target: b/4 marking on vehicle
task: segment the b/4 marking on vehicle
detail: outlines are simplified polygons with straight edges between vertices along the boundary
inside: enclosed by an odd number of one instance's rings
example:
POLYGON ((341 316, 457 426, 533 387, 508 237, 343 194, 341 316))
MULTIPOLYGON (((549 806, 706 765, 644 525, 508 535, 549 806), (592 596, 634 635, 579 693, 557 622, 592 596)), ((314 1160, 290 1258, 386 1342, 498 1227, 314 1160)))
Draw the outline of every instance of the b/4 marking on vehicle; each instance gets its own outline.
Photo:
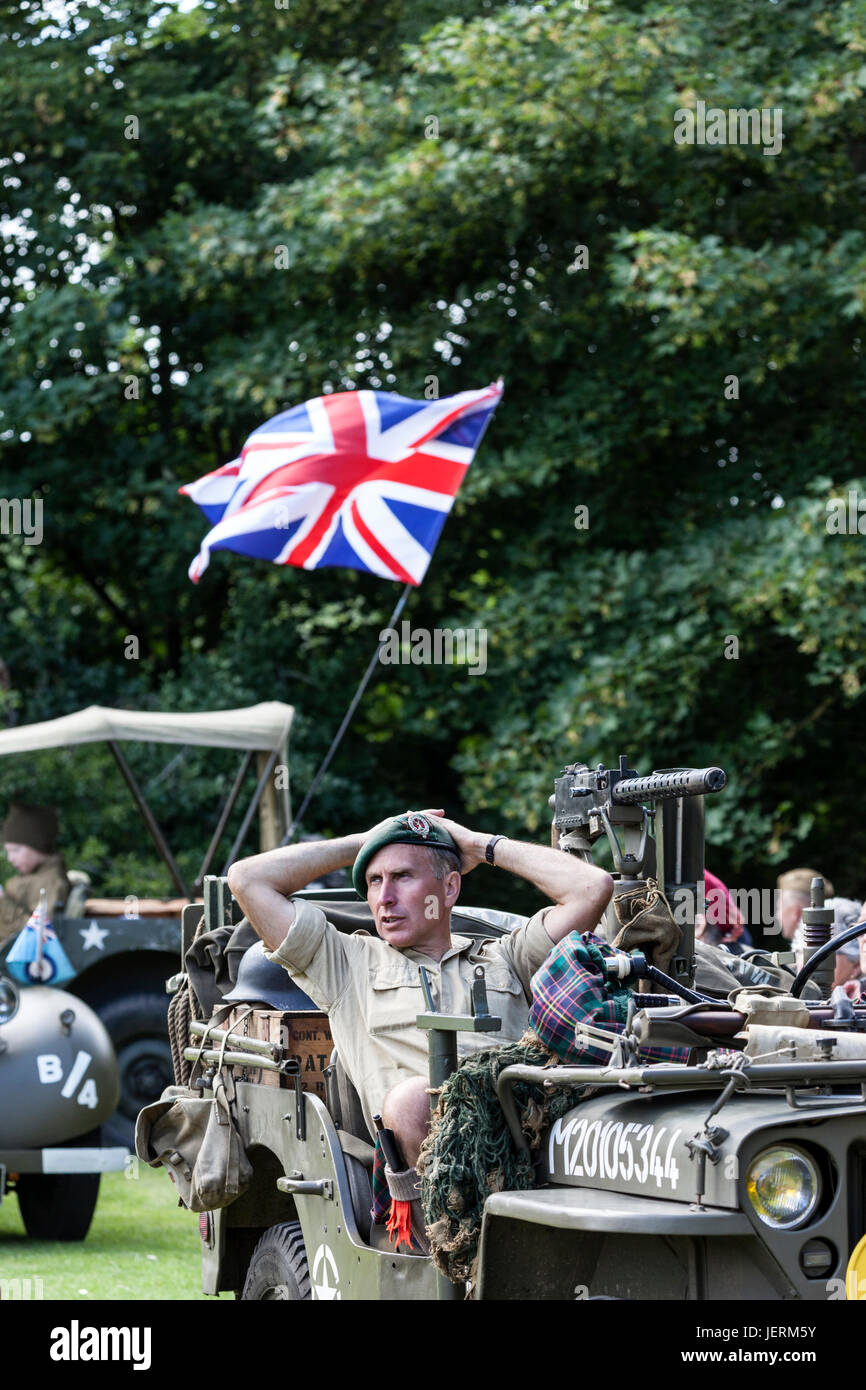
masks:
POLYGON ((566 1175, 647 1184, 653 1180, 659 1189, 665 1184, 676 1190, 680 1174, 675 1152, 683 1130, 634 1122, 590 1120, 584 1115, 565 1120, 557 1120, 550 1133, 548 1161, 552 1171, 556 1166, 557 1148, 561 1155, 561 1165, 566 1175))
MULTIPOLYGON (((62 1087, 61 1095, 66 1099, 71 1099, 86 1073, 93 1056, 81 1049, 77 1054, 71 1069, 62 1087)), ((39 1054, 36 1059, 39 1082, 44 1085, 56 1084, 64 1080, 61 1058, 55 1054, 39 1054)), ((98 1107, 99 1101, 95 1080, 89 1077, 82 1086, 77 1098, 78 1103, 92 1109, 98 1107)))

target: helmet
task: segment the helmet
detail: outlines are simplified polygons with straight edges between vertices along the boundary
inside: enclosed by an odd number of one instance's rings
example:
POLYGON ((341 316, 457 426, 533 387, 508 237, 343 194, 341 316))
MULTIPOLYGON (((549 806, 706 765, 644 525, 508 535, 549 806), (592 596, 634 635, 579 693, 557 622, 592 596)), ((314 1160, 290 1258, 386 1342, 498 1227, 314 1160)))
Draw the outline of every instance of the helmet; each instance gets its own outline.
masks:
POLYGON ((241 959, 234 988, 231 992, 223 995, 224 1002, 241 1003, 257 1003, 264 1006, 284 1010, 317 1010, 318 1006, 292 980, 283 966, 268 959, 263 942, 259 941, 247 949, 241 959))

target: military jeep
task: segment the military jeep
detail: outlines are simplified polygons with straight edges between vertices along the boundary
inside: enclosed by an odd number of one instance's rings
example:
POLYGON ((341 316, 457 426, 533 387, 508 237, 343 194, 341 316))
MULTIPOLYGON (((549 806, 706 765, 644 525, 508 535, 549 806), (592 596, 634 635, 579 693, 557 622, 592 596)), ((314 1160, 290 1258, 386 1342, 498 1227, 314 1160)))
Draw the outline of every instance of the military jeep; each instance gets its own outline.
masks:
MULTIPOLYGON (((234 1292, 237 1297, 254 1300, 318 1298, 437 1298, 437 1276, 430 1259, 391 1250, 384 1226, 371 1223, 373 1143, 366 1127, 358 1097, 330 1041, 327 1019, 311 1002, 296 1011, 273 1011, 266 1000, 253 1013, 253 1027, 248 1016, 235 1027, 223 1010, 207 1022, 193 1020, 189 1025, 190 1045, 184 1050, 193 1075, 180 1077, 210 1096, 218 1064, 231 1069, 235 1081, 235 1112, 241 1139, 255 1172, 250 1188, 225 1208, 200 1213, 204 1293, 234 1292)), ((185 908, 183 931, 187 950, 198 927, 208 932, 242 919, 224 878, 205 879, 204 923, 199 909, 185 908)), ((295 895, 316 902, 340 930, 374 929, 369 909, 351 889, 314 889, 295 895)), ((452 915, 454 930, 478 940, 500 936, 525 920, 510 913, 459 907, 452 915)), ((234 988, 235 1015, 249 1015, 241 992, 234 988)), ((269 965, 277 989, 287 973, 280 966, 269 965)), ((186 975, 178 975, 172 985, 180 988, 186 975)))
MULTIPOLYGON (((616 969, 634 991, 624 1034, 608 1034, 609 1059, 599 1066, 507 1066, 498 1077, 497 1094, 516 1151, 529 1146, 513 1091, 523 1081, 573 1094, 534 1154, 535 1184, 528 1190, 493 1191, 485 1201, 472 1297, 483 1300, 609 1299, 744 1300, 819 1300, 845 1297, 847 1263, 866 1228, 866 1011, 829 995, 835 950, 817 879, 812 909, 806 911, 808 964, 787 991, 748 984, 729 998, 702 992, 700 968, 695 986, 694 917, 667 975, 639 952, 615 954, 616 969), (641 1061, 641 1048, 687 1047, 688 1063, 641 1061), (802 998, 809 972, 822 983, 820 998, 802 998)), ((462 1299, 468 1290, 438 1274, 430 1257, 389 1248, 386 1232, 370 1220, 372 1145, 356 1096, 337 1056, 329 1059, 323 1097, 308 1088, 292 1048, 228 1023, 193 1022, 186 1056, 198 1065, 198 1083, 206 1096, 220 1064, 234 1072, 237 1126, 254 1170, 250 1188, 226 1207, 200 1214, 204 1292, 252 1299, 462 1299), (281 1084, 262 1084, 266 1071, 281 1084)), ((703 888, 703 796, 725 785, 720 769, 677 770, 638 779, 621 758, 619 769, 566 767, 552 797, 561 850, 585 855, 602 833, 613 841, 616 893, 652 877, 668 895, 700 908, 703 888)), ((446 1056, 456 1028, 486 1028, 482 989, 473 1020, 426 1014, 419 979, 419 1020, 436 1041, 431 1081, 438 1085, 457 1056, 446 1056)), ((231 921, 239 914, 223 880, 211 880, 204 902, 208 925, 231 921)), ((470 909, 455 913, 455 928, 489 938, 517 925, 470 909)), ((329 913, 352 895, 311 895, 329 913)), ((349 916, 362 917, 367 907, 355 901, 349 916)))

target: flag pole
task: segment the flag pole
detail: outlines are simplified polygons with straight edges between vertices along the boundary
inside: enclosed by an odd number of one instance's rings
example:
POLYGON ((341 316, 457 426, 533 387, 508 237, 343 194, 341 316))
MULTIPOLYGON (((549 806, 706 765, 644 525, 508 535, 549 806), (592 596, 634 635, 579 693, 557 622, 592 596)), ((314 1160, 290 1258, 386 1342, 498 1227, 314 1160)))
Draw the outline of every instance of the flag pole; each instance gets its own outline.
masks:
MULTIPOLYGON (((336 734, 318 770, 297 814, 292 821, 280 843, 284 846, 290 843, 334 755, 351 720, 378 661, 385 638, 381 638, 336 734)), ((384 631, 395 628, 412 587, 407 581, 384 631)))
POLYGON ((42 965, 44 949, 44 934, 47 915, 47 895, 45 889, 41 889, 40 893, 37 916, 36 937, 35 978, 40 981, 42 980, 42 965))

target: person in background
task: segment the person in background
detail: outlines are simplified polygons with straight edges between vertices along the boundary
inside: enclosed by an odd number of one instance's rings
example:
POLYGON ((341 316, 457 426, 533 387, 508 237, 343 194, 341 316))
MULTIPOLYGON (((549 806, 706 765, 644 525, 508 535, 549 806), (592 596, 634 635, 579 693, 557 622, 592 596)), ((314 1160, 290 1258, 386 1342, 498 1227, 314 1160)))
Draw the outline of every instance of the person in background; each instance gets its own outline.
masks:
POLYGON ((49 919, 58 902, 65 902, 70 887, 63 858, 56 850, 58 826, 56 812, 49 806, 12 803, 2 827, 3 850, 16 872, 0 891, 0 943, 17 934, 25 925, 39 903, 41 890, 45 889, 49 919))
POLYGON ((823 876, 825 904, 834 894, 833 884, 816 870, 808 868, 798 868, 782 873, 777 880, 776 928, 786 942, 792 943, 792 948, 800 953, 802 946, 802 929, 801 924, 803 908, 810 906, 811 879, 823 876))
POLYGON ((695 936, 709 945, 721 945, 734 954, 741 954, 744 947, 751 946, 752 940, 738 908, 731 898, 729 890, 725 884, 709 870, 705 870, 705 914, 697 914, 695 936))
MULTIPOLYGON (((843 985, 851 998, 856 1001, 861 995, 861 977, 864 973, 861 967, 861 946, 864 938, 849 941, 837 951, 834 979, 834 986, 843 985)), ((834 909, 833 935, 836 936, 861 921, 863 914, 863 906, 859 901, 836 897, 828 900, 825 905, 834 909)))

